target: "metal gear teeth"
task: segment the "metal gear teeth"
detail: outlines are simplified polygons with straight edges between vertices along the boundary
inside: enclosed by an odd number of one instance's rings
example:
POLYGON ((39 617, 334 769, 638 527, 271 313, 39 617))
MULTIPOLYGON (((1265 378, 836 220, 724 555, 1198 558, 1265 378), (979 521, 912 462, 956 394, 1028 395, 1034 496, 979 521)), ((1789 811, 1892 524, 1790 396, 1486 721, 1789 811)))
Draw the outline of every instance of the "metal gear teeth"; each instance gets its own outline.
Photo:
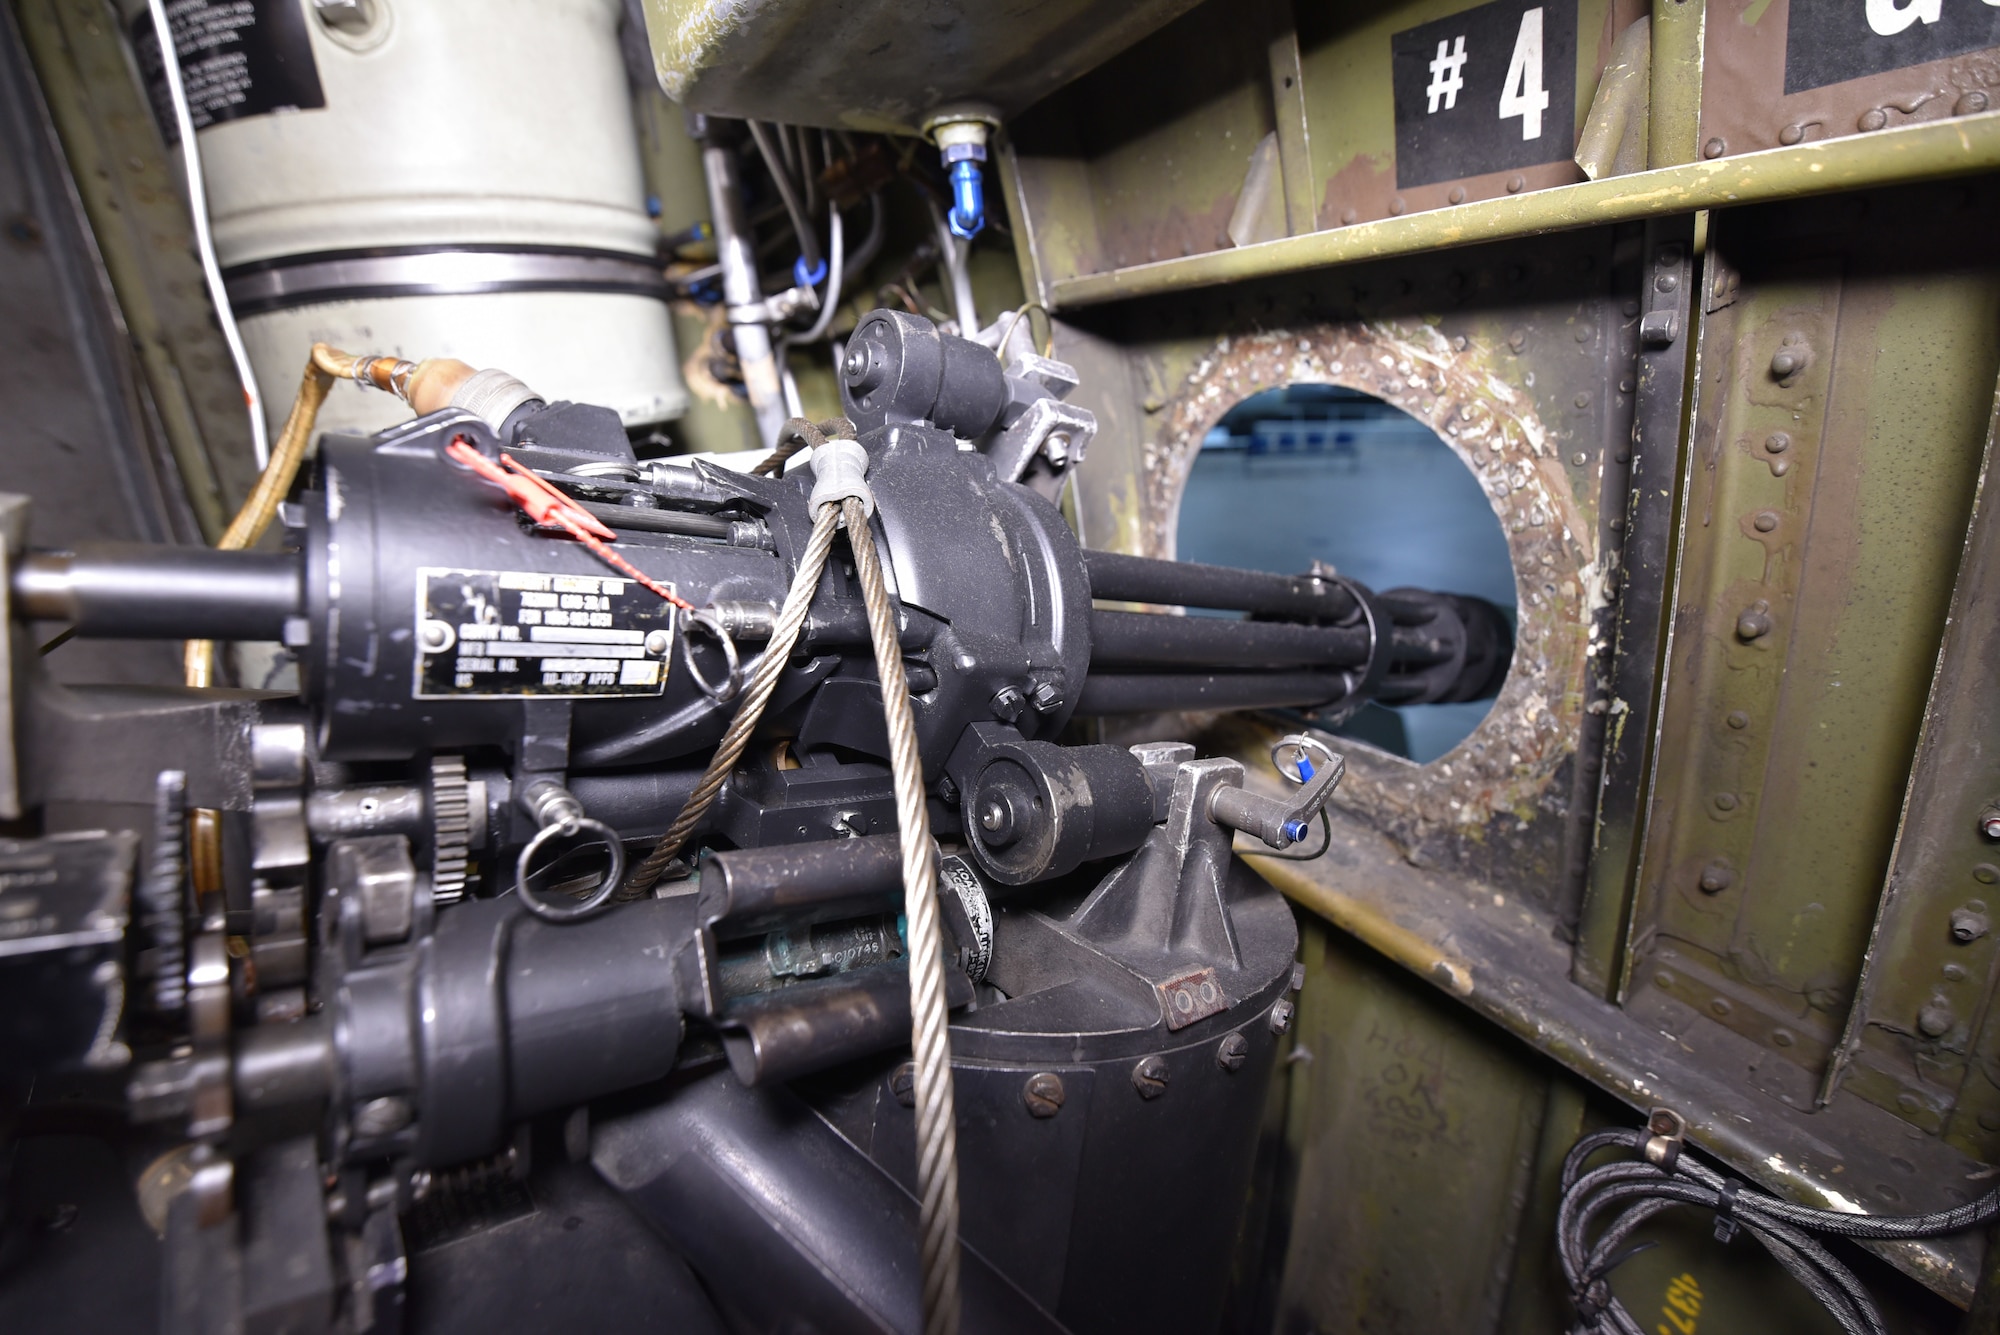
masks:
POLYGON ((471 816, 465 764, 463 756, 435 756, 431 763, 431 801, 433 836, 432 892, 434 903, 441 905, 456 903, 464 896, 467 879, 471 816))

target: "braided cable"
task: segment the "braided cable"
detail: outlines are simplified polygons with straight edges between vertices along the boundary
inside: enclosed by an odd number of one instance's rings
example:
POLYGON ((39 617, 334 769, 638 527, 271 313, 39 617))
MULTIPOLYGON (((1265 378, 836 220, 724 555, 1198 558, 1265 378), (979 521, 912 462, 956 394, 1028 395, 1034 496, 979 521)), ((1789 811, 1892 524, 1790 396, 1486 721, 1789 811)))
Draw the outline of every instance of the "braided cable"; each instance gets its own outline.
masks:
POLYGON ((771 638, 752 671, 737 712, 702 777, 675 822, 629 874, 622 894, 637 895, 650 889, 708 811, 749 742, 800 635, 839 525, 839 512, 831 505, 823 508, 815 523, 771 638))
POLYGON ((855 439, 856 429, 852 422, 845 418, 826 419, 816 425, 803 417, 787 419, 780 429, 773 450, 750 470, 753 476, 782 476, 785 464, 794 456, 809 447, 816 449, 824 445, 829 438, 855 439))
POLYGON ((956 1335, 960 1317, 956 1136, 941 928, 935 891, 936 872, 919 755, 896 621, 863 501, 849 497, 840 503, 865 600, 889 738, 901 847, 909 939, 920 1226, 923 1328, 925 1335, 956 1335))
POLYGON ((1605 1273, 1634 1252, 1620 1250, 1634 1231, 1651 1216, 1679 1204, 1715 1210, 1721 1238, 1732 1225, 1748 1230, 1774 1259, 1822 1303, 1848 1335, 1886 1335, 1887 1328, 1869 1292, 1851 1270, 1807 1232, 1874 1240, 1909 1240, 1960 1231, 2000 1217, 2000 1188, 1963 1205, 1915 1216, 1876 1216, 1800 1206, 1724 1176, 1683 1152, 1656 1163, 1642 1159, 1617 1161, 1586 1171, 1585 1164, 1596 1152, 1615 1147, 1644 1152, 1650 1132, 1617 1129, 1595 1132, 1579 1140, 1565 1160, 1556 1233, 1559 1254, 1580 1319, 1577 1330, 1595 1335, 1644 1335, 1610 1290, 1605 1273), (1594 1243, 1587 1240, 1596 1220, 1615 1210, 1594 1243))

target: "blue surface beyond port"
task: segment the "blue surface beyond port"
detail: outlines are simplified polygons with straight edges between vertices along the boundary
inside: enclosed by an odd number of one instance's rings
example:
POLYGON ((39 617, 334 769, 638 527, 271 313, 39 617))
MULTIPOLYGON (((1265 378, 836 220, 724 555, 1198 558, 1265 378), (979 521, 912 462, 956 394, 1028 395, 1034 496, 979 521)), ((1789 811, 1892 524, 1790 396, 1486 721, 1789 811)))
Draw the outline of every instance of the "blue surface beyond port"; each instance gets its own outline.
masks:
MULTIPOLYGON (((1444 441, 1416 419, 1372 396, 1330 386, 1299 386, 1254 395, 1229 412, 1209 435, 1193 466, 1180 509, 1178 559, 1298 574, 1318 560, 1378 591, 1403 586, 1477 595, 1512 613, 1516 599, 1511 560, 1500 524, 1475 477, 1444 441)), ((1423 763, 1448 752, 1484 718, 1492 702, 1388 708, 1370 705, 1341 732, 1423 763)))

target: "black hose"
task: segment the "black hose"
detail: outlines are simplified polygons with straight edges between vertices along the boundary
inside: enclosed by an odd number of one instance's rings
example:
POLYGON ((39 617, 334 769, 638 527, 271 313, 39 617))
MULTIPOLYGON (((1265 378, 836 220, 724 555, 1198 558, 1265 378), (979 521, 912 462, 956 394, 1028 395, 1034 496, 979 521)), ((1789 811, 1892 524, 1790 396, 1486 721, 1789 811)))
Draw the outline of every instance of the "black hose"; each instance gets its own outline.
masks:
POLYGON ((1557 1231, 1558 1250, 1579 1318, 1578 1331, 1593 1335, 1646 1335, 1608 1288, 1608 1271, 1640 1250, 1626 1248, 1627 1238, 1651 1217, 1676 1205, 1693 1205, 1714 1211, 1718 1236, 1726 1240, 1741 1226, 1827 1308, 1849 1335, 1888 1335, 1870 1294, 1851 1270, 1809 1234, 1816 1233, 1868 1240, 1916 1240, 1961 1231, 2000 1217, 2000 1187, 1967 1204, 1916 1216, 1881 1216, 1822 1210, 1789 1202, 1708 1168, 1682 1152, 1678 1141, 1656 1138, 1647 1131, 1612 1129, 1582 1137, 1565 1159, 1557 1231), (1585 1172, 1586 1161, 1602 1150, 1619 1146, 1645 1154, 1649 1144, 1662 1151, 1657 1157, 1620 1160, 1585 1172), (1593 1241, 1588 1240, 1599 1217, 1617 1209, 1593 1241))
POLYGON ((886 211, 882 204, 881 193, 878 189, 869 196, 871 215, 868 233, 858 248, 847 258, 845 266, 848 273, 857 279, 880 252, 886 237, 886 211))

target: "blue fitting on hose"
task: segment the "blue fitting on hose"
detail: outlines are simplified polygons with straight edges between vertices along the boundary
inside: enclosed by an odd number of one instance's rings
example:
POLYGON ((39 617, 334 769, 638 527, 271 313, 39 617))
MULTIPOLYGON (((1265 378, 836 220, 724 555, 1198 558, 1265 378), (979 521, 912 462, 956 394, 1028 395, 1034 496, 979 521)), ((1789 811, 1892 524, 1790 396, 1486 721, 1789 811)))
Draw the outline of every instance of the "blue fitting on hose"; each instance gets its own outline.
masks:
POLYGON ((985 219, 982 173, 978 162, 968 157, 950 163, 949 176, 952 189, 953 203, 947 219, 951 234, 969 241, 984 229, 985 219))
POLYGON ((815 287, 825 280, 828 270, 826 261, 822 258, 815 269, 807 269, 805 258, 801 256, 794 262, 793 275, 797 287, 815 287))
POLYGON ((1286 822, 1282 828, 1282 832, 1285 838, 1294 843, 1302 842, 1309 830, 1309 823, 1301 820, 1292 820, 1286 822))

